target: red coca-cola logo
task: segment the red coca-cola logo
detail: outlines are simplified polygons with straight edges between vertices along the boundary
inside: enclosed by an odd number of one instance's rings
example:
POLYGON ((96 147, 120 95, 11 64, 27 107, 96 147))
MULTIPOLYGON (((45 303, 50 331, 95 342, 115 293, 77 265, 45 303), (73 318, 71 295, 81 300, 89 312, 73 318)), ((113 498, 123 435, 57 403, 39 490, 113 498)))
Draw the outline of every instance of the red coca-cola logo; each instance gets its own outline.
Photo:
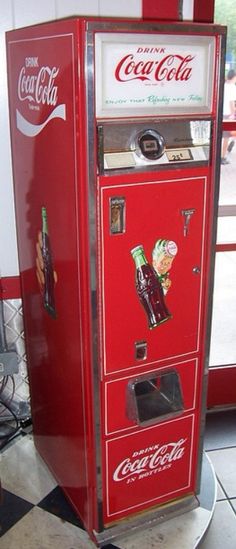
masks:
POLYGON ((125 480, 131 476, 150 471, 167 466, 171 466, 173 462, 182 458, 185 451, 185 447, 184 445, 187 439, 182 438, 176 442, 172 442, 162 445, 157 445, 155 451, 147 455, 143 455, 143 451, 134 452, 131 458, 129 457, 120 462, 113 473, 113 480, 117 482, 125 480))
POLYGON ((191 63, 195 57, 189 54, 188 55, 170 54, 166 55, 159 60, 151 60, 136 58, 134 54, 129 53, 122 58, 117 65, 115 71, 115 78, 120 82, 124 82, 134 80, 148 81, 153 80, 161 82, 162 81, 186 81, 190 79, 192 74, 192 68, 191 63))

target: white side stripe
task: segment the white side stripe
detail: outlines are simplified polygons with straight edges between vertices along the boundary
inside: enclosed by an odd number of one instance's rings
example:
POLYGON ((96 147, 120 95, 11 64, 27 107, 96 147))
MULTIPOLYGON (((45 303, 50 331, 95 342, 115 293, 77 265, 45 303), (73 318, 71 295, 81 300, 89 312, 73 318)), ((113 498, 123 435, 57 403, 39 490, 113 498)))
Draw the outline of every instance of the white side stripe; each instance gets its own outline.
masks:
POLYGON ((23 134, 29 137, 33 137, 39 134, 48 123, 54 118, 60 118, 66 121, 66 108, 65 104, 61 104, 56 107, 51 113, 47 119, 41 124, 37 125, 38 124, 33 124, 23 117, 20 112, 16 109, 16 124, 19 131, 23 134))

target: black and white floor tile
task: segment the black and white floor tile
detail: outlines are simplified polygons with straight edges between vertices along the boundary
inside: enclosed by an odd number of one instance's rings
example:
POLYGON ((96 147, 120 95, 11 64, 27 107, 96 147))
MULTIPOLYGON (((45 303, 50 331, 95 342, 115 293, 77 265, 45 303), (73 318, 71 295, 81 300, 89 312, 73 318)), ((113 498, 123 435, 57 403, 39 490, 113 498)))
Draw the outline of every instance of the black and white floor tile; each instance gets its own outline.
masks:
MULTIPOLYGON (((0 469, 2 488, 0 507, 0 549, 83 549, 96 548, 84 529, 81 523, 35 449, 32 434, 23 432, 2 449, 0 469)), ((236 543, 236 410, 208 415, 205 436, 205 451, 203 463, 200 499, 200 507, 166 522, 106 545, 106 549, 151 549, 178 549, 192 549, 198 547, 202 549, 235 549, 236 543)))

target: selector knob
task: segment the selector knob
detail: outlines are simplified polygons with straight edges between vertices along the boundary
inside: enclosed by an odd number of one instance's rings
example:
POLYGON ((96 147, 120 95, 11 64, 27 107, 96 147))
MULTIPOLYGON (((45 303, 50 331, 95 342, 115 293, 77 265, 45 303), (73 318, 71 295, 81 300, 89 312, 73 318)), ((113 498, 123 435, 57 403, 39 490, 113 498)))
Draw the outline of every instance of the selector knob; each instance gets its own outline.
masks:
POLYGON ((165 150, 165 142, 164 137, 155 130, 148 129, 143 131, 138 135, 137 140, 138 149, 142 156, 149 160, 155 160, 159 158, 164 154, 165 150))

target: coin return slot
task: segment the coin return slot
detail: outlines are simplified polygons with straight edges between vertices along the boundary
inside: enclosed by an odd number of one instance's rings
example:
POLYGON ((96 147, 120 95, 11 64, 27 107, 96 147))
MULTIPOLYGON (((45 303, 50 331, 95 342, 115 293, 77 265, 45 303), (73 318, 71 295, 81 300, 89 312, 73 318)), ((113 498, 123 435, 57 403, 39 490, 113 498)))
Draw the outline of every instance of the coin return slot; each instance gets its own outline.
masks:
POLYGON ((129 418, 140 424, 152 423, 161 421, 167 417, 173 417, 178 414, 184 409, 183 402, 180 379, 178 373, 173 370, 170 372, 164 372, 147 377, 143 377, 132 381, 128 383, 127 406, 127 414, 129 418))
POLYGON ((146 359, 147 357, 147 342, 145 341, 139 341, 135 343, 135 354, 136 360, 140 360, 141 361, 146 359))

